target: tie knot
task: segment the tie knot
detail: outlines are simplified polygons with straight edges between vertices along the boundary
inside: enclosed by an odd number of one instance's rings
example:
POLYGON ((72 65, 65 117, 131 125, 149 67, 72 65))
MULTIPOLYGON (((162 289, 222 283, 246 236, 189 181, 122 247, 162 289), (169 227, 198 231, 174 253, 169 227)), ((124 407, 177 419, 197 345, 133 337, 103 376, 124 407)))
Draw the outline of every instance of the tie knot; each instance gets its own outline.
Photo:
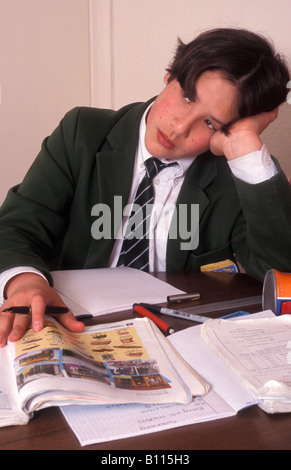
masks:
POLYGON ((152 157, 145 161, 146 170, 148 176, 151 180, 155 178, 158 173, 164 168, 170 166, 176 165, 176 162, 169 163, 169 164, 161 162, 158 158, 152 157))

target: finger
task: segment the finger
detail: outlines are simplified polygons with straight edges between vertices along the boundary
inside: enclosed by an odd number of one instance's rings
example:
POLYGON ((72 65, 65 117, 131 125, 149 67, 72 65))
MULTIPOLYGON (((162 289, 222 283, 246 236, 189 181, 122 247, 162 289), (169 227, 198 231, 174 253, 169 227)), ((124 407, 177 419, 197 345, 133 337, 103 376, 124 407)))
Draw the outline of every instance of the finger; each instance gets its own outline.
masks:
MULTIPOLYGON (((31 301, 32 323, 32 327, 35 332, 39 331, 43 328, 44 324, 44 315, 47 304, 43 296, 39 295, 34 295, 31 301)), ((85 324, 75 319, 73 312, 70 309, 68 313, 56 315, 52 315, 52 317, 58 320, 64 327, 70 331, 75 332, 81 332, 85 329, 85 324)), ((49 303, 52 306, 57 306, 66 307, 63 301, 58 297, 49 303)))
POLYGON ((279 108, 275 108, 274 110, 266 112, 256 116, 253 116, 253 119, 256 124, 258 131, 259 135, 260 134, 273 122, 277 119, 279 112, 279 108))
POLYGON ((85 325, 84 323, 76 319, 71 311, 70 311, 66 314, 58 315, 57 318, 60 323, 67 329, 72 332, 79 333, 83 331, 84 331, 85 325))
POLYGON ((44 316, 46 305, 45 299, 44 299, 42 295, 38 294, 35 294, 31 299, 31 320, 33 332, 34 331, 36 332, 41 331, 44 325, 44 316))
POLYGON ((278 117, 279 113, 279 107, 276 108, 269 112, 269 114, 272 120, 274 120, 278 117))
MULTIPOLYGON (((46 305, 47 307, 46 301, 42 295, 36 293, 31 300, 32 326, 33 330, 36 332, 40 331, 44 325, 44 316, 46 305)), ((75 332, 82 332, 86 326, 81 322, 76 320, 71 310, 67 314, 53 315, 53 318, 56 318, 64 327, 70 331, 75 332)), ((67 307, 59 297, 49 304, 51 305, 62 306, 67 307)))
MULTIPOLYGON (((47 305, 42 295, 35 295, 31 301, 32 319, 32 326, 34 331, 38 331, 43 328, 44 324, 44 315, 45 309, 47 305)), ((58 320, 64 327, 70 331, 75 332, 82 332, 85 327, 84 323, 77 320, 70 309, 69 312, 64 314, 55 314, 51 316, 58 320)), ((60 297, 58 296, 49 303, 52 306, 67 307, 60 297)))
POLYGON ((30 321, 31 320, 30 315, 26 315, 10 314, 14 317, 10 333, 8 335, 8 340, 12 342, 19 341, 17 340, 21 339, 24 334, 28 328, 30 321))
POLYGON ((29 323, 30 319, 28 315, 17 315, 10 312, 4 311, 12 306, 9 302, 5 302, 2 306, 0 310, 0 347, 6 346, 8 338, 11 341, 15 341, 19 339, 23 335, 26 330, 29 323))
POLYGON ((0 347, 2 347, 6 345, 8 336, 11 331, 14 319, 14 315, 10 313, 2 312, 1 311, 0 320, 0 347))
POLYGON ((210 150, 212 153, 213 154, 217 156, 223 155, 223 141, 225 138, 224 133, 223 135, 221 131, 216 131, 218 132, 215 132, 210 140, 210 150))

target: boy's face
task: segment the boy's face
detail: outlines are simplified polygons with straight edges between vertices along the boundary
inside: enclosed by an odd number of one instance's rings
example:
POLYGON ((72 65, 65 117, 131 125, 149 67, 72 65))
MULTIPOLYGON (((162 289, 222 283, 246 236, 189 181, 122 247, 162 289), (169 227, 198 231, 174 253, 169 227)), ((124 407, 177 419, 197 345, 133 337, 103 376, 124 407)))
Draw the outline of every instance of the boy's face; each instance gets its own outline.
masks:
POLYGON ((145 141, 146 147, 151 154, 158 158, 176 159, 187 156, 195 156, 204 152, 209 149, 210 141, 215 132, 235 118, 236 114, 236 103, 238 91, 235 86, 223 79, 220 73, 216 71, 207 71, 200 76, 196 83, 196 98, 192 102, 188 100, 178 82, 174 80, 168 83, 168 73, 164 79, 166 85, 153 104, 148 114, 145 141))

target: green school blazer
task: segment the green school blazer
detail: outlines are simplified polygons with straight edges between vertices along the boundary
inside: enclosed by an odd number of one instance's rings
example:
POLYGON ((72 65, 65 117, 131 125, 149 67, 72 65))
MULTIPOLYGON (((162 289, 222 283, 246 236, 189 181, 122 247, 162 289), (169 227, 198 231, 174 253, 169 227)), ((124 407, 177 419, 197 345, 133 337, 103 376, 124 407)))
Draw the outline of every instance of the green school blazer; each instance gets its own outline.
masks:
MULTIPOLYGON (((127 203, 130 190, 141 117, 150 102, 132 104, 117 111, 87 108, 75 108, 66 115, 51 136, 45 139, 39 154, 21 184, 11 189, 0 210, 0 271, 17 266, 32 266, 44 272, 50 281, 50 270, 106 267, 114 244, 117 228, 113 210, 117 195, 123 209, 127 203), (99 239, 92 237, 92 228, 98 219, 97 209, 105 206, 111 209, 111 234, 99 239)), ((291 271, 291 192, 289 183, 282 171, 268 181, 253 186, 237 179, 232 175, 225 157, 218 157, 207 152, 195 159, 186 176, 177 201, 177 216, 179 221, 180 207, 189 210, 185 223, 189 226, 177 231, 177 236, 169 238, 167 248, 167 271, 199 271, 202 266, 228 259, 241 264, 249 275, 262 280, 267 269, 274 268, 283 271, 291 271), (189 217, 192 205, 199 204, 199 246, 185 244, 185 232, 189 234, 189 240, 194 238, 189 217)))

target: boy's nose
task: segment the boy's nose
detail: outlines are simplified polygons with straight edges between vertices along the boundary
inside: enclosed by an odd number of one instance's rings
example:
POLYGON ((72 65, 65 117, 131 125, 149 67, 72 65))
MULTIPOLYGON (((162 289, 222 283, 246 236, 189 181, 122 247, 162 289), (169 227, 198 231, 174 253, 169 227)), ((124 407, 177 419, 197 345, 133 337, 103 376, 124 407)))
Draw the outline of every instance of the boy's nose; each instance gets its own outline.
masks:
POLYGON ((189 116, 185 116, 181 117, 182 116, 178 117, 177 117, 172 120, 172 128, 176 135, 182 137, 187 137, 189 134, 193 124, 192 120, 189 116))

